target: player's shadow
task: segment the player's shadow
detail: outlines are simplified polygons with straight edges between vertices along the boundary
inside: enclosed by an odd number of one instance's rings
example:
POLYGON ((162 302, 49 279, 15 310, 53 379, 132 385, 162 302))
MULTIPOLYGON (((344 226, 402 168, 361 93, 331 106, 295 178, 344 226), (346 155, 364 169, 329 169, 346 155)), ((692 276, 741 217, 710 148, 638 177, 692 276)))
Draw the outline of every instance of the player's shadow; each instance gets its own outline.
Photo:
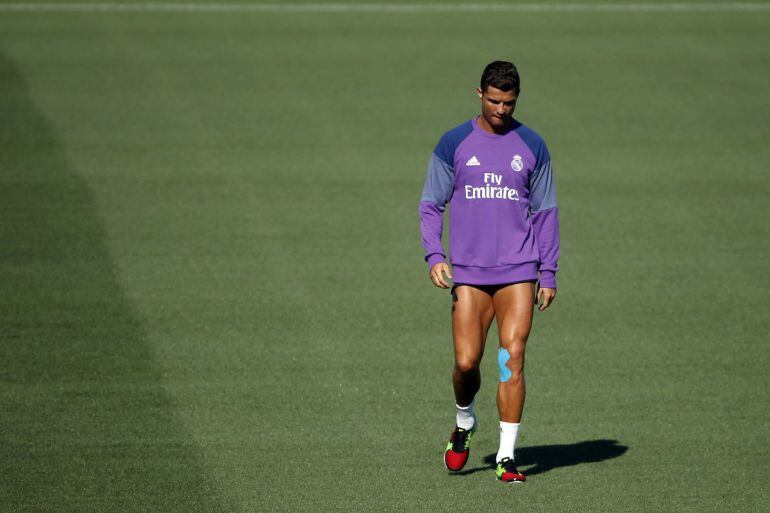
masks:
MULTIPOLYGON (((556 468, 603 461, 621 456, 628 450, 627 446, 621 444, 616 440, 600 439, 562 445, 547 445, 523 447, 516 450, 515 460, 517 467, 527 475, 531 476, 547 472, 556 468)), ((484 471, 496 468, 496 453, 492 453, 483 458, 487 467, 477 467, 454 473, 454 475, 465 475, 480 471, 484 471)))

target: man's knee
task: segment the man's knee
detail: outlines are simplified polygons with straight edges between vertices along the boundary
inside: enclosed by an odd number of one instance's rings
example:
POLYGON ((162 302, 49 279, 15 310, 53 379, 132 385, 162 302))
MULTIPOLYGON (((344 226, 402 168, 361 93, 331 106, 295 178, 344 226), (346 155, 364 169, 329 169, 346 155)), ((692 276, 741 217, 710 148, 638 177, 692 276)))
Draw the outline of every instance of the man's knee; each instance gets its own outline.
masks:
POLYGON ((510 324, 499 332, 501 347, 511 347, 521 345, 526 345, 530 332, 530 326, 523 323, 517 323, 512 326, 510 324))
POLYGON ((498 354, 498 362, 500 370, 500 382, 515 381, 519 381, 523 373, 524 365, 524 354, 525 344, 513 344, 500 347, 498 354))
POLYGON ((464 354, 462 355, 457 355, 455 359, 455 367, 461 374, 472 373, 478 371, 480 360, 473 355, 464 354))

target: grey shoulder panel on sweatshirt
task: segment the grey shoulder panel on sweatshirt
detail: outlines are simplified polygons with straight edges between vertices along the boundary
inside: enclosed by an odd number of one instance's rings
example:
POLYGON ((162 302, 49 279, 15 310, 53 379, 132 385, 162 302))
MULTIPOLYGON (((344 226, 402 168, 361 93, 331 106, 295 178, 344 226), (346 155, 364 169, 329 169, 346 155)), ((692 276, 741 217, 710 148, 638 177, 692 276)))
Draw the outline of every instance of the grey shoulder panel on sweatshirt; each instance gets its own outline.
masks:
POLYGON ((454 158, 457 147, 472 132, 473 128, 471 121, 467 121, 444 133, 434 149, 429 162, 427 174, 422 194, 421 201, 430 201, 435 203, 443 210, 444 205, 450 200, 454 186, 454 158))
POLYGON ((427 174, 422 192, 421 201, 431 201, 442 207, 448 202, 452 195, 454 184, 454 169, 433 152, 430 159, 427 174))
POLYGON ((541 211, 557 207, 556 191, 554 186, 551 165, 551 161, 547 160, 539 165, 532 173, 530 177, 530 211, 534 212, 541 211))

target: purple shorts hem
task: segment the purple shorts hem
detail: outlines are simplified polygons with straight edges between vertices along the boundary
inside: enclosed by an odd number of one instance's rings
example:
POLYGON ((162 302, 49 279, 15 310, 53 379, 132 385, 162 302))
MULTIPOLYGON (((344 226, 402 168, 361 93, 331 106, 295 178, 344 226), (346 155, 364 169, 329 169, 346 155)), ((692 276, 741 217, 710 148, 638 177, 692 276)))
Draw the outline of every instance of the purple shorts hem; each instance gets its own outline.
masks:
POLYGON ((517 264, 508 266, 490 267, 480 267, 452 265, 453 279, 454 283, 460 283, 472 285, 492 285, 506 283, 511 283, 525 281, 536 281, 538 278, 538 266, 536 262, 531 263, 517 264))

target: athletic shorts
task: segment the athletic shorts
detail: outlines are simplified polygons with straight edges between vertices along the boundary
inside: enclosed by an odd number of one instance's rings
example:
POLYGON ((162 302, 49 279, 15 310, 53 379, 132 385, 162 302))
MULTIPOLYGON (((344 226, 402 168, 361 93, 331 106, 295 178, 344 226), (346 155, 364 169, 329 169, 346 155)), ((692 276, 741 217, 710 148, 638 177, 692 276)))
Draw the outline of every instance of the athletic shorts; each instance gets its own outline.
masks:
POLYGON ((524 280, 520 281, 507 283, 486 285, 481 285, 462 283, 454 283, 451 289, 452 300, 457 302, 456 289, 459 286, 469 286, 475 288, 484 292, 491 296, 493 296, 499 290, 507 286, 518 283, 536 283, 536 292, 539 287, 537 280, 524 280))

